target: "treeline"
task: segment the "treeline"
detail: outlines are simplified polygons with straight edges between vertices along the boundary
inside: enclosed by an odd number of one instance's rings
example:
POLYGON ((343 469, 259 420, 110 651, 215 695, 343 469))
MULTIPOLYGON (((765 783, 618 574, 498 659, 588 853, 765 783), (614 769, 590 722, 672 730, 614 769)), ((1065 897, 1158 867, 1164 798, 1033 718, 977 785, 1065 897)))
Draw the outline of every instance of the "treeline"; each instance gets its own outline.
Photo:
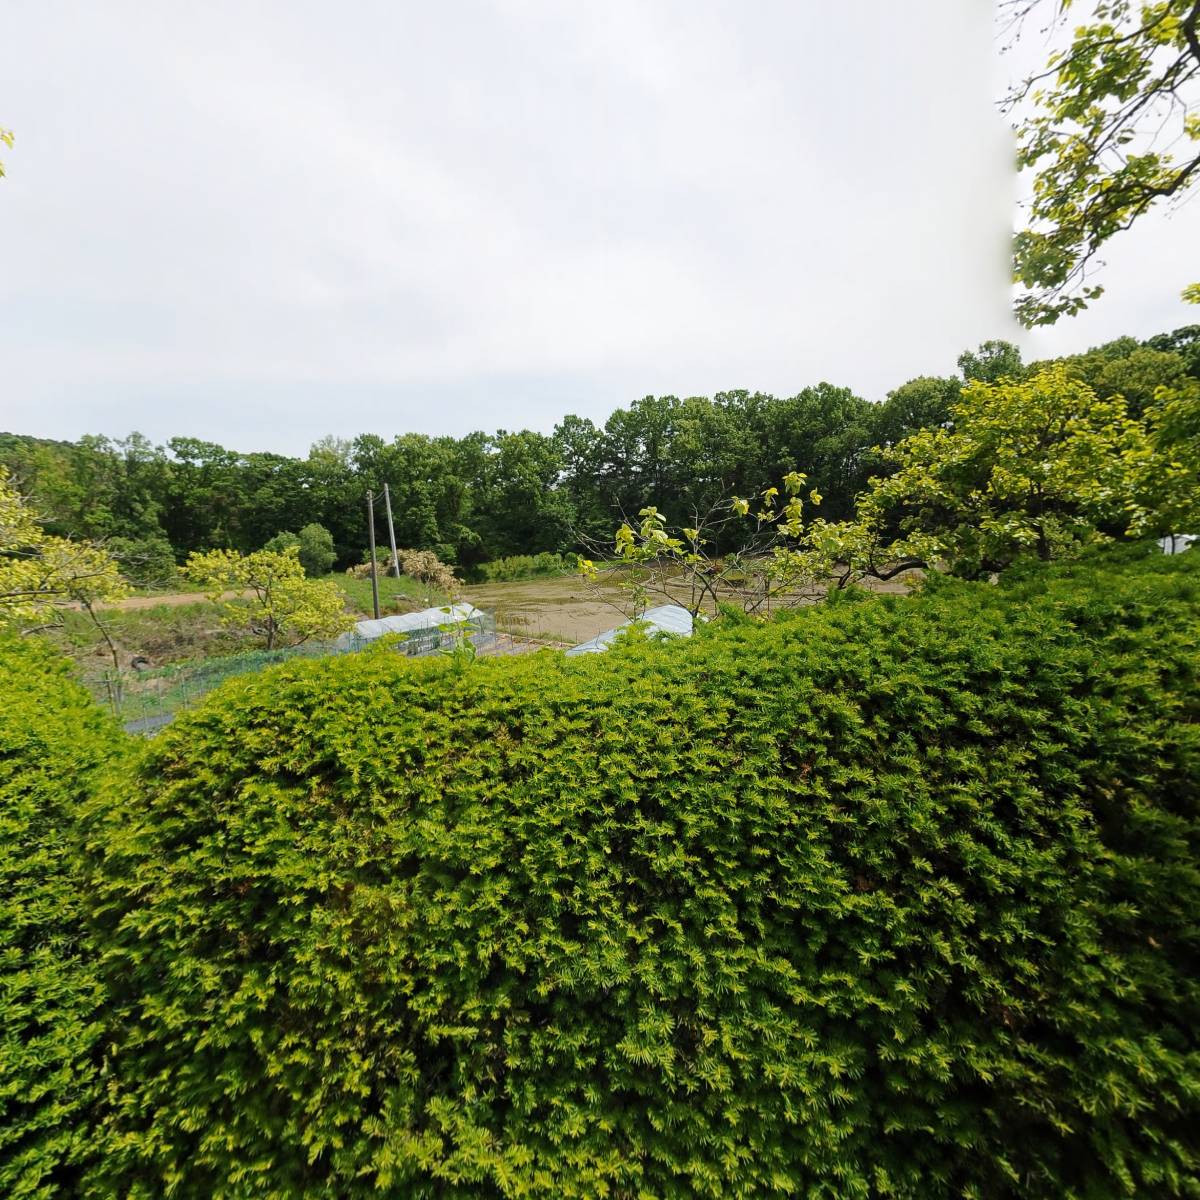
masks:
MULTIPOLYGON (((587 537, 607 537, 623 515, 654 502, 672 523, 685 523, 724 496, 756 492, 792 470, 803 471, 823 496, 822 514, 833 520, 852 515, 855 497, 882 467, 872 447, 893 443, 920 428, 943 423, 964 382, 1020 375, 1030 370, 1010 343, 994 341, 959 356, 959 374, 910 379, 877 404, 825 382, 785 398, 740 390, 684 399, 648 396, 613 413, 603 425, 570 414, 548 435, 527 431, 435 437, 408 433, 390 440, 368 433, 351 440, 324 438, 303 459, 270 453, 240 453, 199 439, 180 437, 158 446, 136 432, 121 440, 89 435, 71 443, 0 433, 0 459, 56 535, 113 540, 127 553, 183 559, 193 551, 224 547, 248 553, 280 533, 318 524, 331 531, 338 567, 359 561, 366 543, 365 492, 390 485, 398 544, 431 551, 465 571, 498 557, 569 551, 587 537)), ((1137 413, 1160 387, 1200 373, 1200 325, 1141 340, 1123 338, 1063 361, 1102 396, 1122 393, 1137 413)))

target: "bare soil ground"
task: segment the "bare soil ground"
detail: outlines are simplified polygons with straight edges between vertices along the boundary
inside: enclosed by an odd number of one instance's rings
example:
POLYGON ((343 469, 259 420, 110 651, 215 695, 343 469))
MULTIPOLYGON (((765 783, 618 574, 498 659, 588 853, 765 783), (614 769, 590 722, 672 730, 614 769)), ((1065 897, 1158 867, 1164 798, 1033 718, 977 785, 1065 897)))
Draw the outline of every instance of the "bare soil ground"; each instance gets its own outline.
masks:
POLYGON ((610 585, 592 586, 575 576, 555 576, 524 581, 471 585, 464 589, 464 599, 482 610, 494 613, 498 630, 536 641, 575 645, 627 620, 627 596, 620 588, 610 585))
MULTIPOLYGON (((565 575, 531 580, 468 586, 464 591, 464 599, 481 609, 495 614, 497 629, 524 638, 573 646, 626 621, 630 612, 630 596, 614 582, 587 583, 577 576, 565 575)), ((919 577, 919 572, 911 572, 884 583, 870 582, 866 585, 874 591, 903 594, 919 577)), ((681 587, 676 601, 689 605, 688 589, 681 587)), ((650 604, 670 603, 671 597, 655 594, 650 604)))

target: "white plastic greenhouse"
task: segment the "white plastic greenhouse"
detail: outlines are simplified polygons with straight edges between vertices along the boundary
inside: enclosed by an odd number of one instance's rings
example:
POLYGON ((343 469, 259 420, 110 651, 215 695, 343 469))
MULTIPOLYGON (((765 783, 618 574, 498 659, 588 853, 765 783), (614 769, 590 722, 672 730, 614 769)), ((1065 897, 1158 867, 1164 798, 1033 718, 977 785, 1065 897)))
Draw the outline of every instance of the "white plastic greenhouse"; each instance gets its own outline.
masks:
POLYGON ((628 621, 566 651, 567 656, 604 652, 623 629, 635 624, 645 624, 648 633, 658 632, 682 636, 690 636, 693 630, 693 619, 691 613, 680 605, 662 605, 645 611, 636 621, 628 621))
POLYGON ((1159 539, 1158 543, 1164 554, 1172 555, 1181 553, 1187 549, 1200 538, 1200 536, 1193 534, 1173 534, 1159 539))
POLYGON ((459 603, 451 605, 357 622, 353 630, 340 636, 335 643, 337 650, 357 650, 388 634, 402 634, 403 640, 397 648, 408 655, 428 654, 453 641, 455 637, 464 636, 479 648, 495 637, 494 619, 487 614, 469 604, 459 603))

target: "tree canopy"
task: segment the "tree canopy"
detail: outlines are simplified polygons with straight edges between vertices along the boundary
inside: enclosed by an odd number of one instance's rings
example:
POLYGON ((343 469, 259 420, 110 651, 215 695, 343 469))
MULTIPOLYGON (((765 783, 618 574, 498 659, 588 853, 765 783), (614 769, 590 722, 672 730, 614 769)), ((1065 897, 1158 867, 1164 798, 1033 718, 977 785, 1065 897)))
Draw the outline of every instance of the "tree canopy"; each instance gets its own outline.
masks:
MULTIPOLYGON (((192 438, 174 438, 159 446, 137 433, 124 438, 88 436, 69 443, 0 433, 0 461, 43 518, 46 534, 78 541, 104 541, 139 582, 169 582, 172 573, 168 542, 179 564, 192 552, 219 549, 252 554, 281 532, 320 526, 329 532, 337 568, 360 563, 366 546, 365 491, 390 486, 398 547, 431 552, 465 579, 482 573, 483 564, 508 556, 552 555, 582 549, 652 505, 672 528, 692 526, 715 505, 732 497, 757 495, 792 472, 801 472, 822 496, 821 517, 833 524, 851 519, 870 479, 896 470, 896 463, 876 452, 924 429, 944 426, 965 383, 1025 378, 1050 364, 1024 364, 1014 345, 994 339, 959 356, 960 373, 926 374, 899 384, 878 404, 834 382, 819 382, 783 396, 740 388, 706 396, 644 396, 601 421, 567 414, 550 433, 524 430, 436 437, 413 433, 321 440, 304 456, 248 453, 192 438)), ((1191 326, 1145 339, 1121 338, 1062 361, 1066 370, 1104 399, 1123 395, 1131 416, 1143 417, 1160 387, 1175 389, 1200 374, 1200 327, 1191 326)), ((718 554, 742 549, 746 530, 729 523, 711 549, 718 554)))
POLYGON ((351 628, 354 620, 347 612, 343 595, 334 581, 306 579, 298 545, 293 545, 277 551, 264 549, 244 556, 228 550, 214 550, 192 554, 182 571, 189 579, 208 588, 211 599, 221 607, 226 623, 236 625, 248 624, 252 631, 264 638, 267 651, 286 644, 294 646, 310 639, 331 638, 351 628))
MULTIPOLYGON (((1075 25, 1066 46, 1051 53, 1044 67, 1022 80, 1007 96, 1003 106, 1017 118, 1018 167, 1031 173, 1031 197, 1025 205, 1028 222, 1014 241, 1014 274, 1023 291, 1014 305, 1018 319, 1029 328, 1077 313, 1102 294, 1104 286, 1093 281, 1100 251, 1113 236, 1129 228, 1160 201, 1182 200, 1200 174, 1200 0, 1098 0, 1089 19, 1075 25)), ((1004 0, 1002 14, 1017 38, 1027 23, 1046 16, 1050 28, 1065 25, 1081 6, 1069 0, 1004 0)), ((1200 283, 1179 280, 1186 299, 1200 303, 1200 283)))
POLYGON ((7 470, 0 464, 0 624, 34 624, 48 619, 56 607, 71 602, 89 605, 99 601, 119 599, 130 590, 113 558, 102 546, 49 535, 10 482, 7 470))
POLYGON ((315 522, 306 525, 297 533, 283 532, 268 541, 263 548, 270 551, 281 552, 293 547, 297 550, 300 562, 307 576, 316 579, 330 572, 336 557, 332 535, 325 527, 315 522))

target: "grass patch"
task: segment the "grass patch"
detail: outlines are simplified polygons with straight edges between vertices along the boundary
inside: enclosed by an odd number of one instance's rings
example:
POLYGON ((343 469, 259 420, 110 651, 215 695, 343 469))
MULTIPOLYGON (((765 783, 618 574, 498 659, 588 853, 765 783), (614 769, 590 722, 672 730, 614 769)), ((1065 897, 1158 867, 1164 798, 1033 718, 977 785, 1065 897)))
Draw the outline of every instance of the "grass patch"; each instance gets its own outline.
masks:
MULTIPOLYGON (((402 613, 450 603, 450 597, 435 587, 408 577, 380 576, 379 581, 380 614, 402 613)), ((327 576, 337 584, 354 610, 367 618, 373 615, 371 579, 360 579, 343 573, 327 576)))
POLYGON ((544 552, 534 555, 518 555, 504 557, 477 565, 471 573, 476 582, 504 582, 567 574, 578 570, 578 555, 544 552))

